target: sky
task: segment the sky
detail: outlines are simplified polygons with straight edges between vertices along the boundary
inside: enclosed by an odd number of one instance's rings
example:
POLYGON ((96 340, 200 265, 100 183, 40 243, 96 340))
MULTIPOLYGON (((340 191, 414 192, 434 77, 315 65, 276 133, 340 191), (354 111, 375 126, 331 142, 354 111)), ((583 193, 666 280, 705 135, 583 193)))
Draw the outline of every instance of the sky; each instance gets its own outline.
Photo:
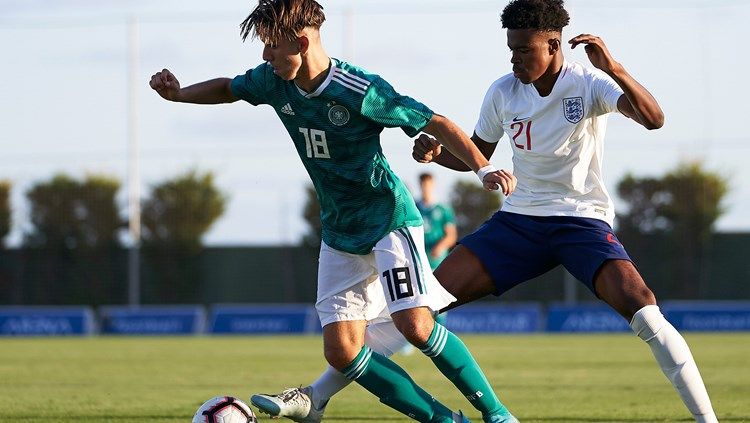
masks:
MULTIPOLYGON (((183 86, 217 77, 232 77, 262 63, 260 42, 241 42, 238 27, 255 2, 232 0, 159 0, 0 0, 0 143, 0 178, 12 181, 13 230, 8 243, 17 246, 28 226, 25 192, 33 185, 62 172, 78 178, 90 174, 107 174, 124 181, 119 200, 125 214, 127 201, 129 95, 133 95, 141 192, 145 196, 151 186, 192 169, 214 172, 217 185, 229 198, 227 211, 204 238, 208 245, 296 244, 307 228, 301 215, 309 180, 284 129, 269 106, 253 107, 244 102, 211 106, 166 103, 147 86, 151 75, 165 67, 173 71, 183 86), (128 85, 129 48, 134 46, 136 85, 128 85)), ((684 161, 701 160, 706 168, 728 177, 731 190, 724 203, 727 213, 716 223, 720 231, 749 231, 746 209, 750 209, 750 138, 746 130, 749 90, 742 75, 750 68, 750 56, 741 51, 750 14, 750 2, 739 0, 607 0, 567 0, 572 22, 562 35, 566 40, 582 32, 601 36, 617 60, 658 99, 666 115, 666 125, 658 131, 648 131, 619 115, 610 116, 605 147, 604 178, 619 210, 625 205, 615 194, 617 182, 628 172, 640 177, 663 175, 684 161)), ((321 33, 327 53, 381 75, 400 92, 415 98, 456 122, 471 135, 484 94, 492 82, 510 71, 509 54, 498 16, 506 1, 462 1, 322 0, 328 18, 321 33)), ((419 172, 430 171, 436 176, 438 197, 446 201, 451 187, 458 179, 476 180, 474 175, 416 163, 410 157, 412 142, 400 129, 386 129, 382 137, 383 149, 395 172, 414 190, 419 172)), ((511 150, 505 137, 491 160, 498 167, 511 168, 511 150)), ((565 48, 565 58, 589 64, 583 50, 565 48)))

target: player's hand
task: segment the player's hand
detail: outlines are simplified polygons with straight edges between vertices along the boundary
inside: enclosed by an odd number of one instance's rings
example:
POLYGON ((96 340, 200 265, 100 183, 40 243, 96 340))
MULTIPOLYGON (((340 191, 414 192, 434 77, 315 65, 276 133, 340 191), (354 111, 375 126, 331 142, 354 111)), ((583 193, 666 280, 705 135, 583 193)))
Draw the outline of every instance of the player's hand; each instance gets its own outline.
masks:
POLYGON ((423 133, 414 141, 414 144, 412 156, 417 162, 424 163, 432 162, 441 152, 442 148, 441 144, 435 139, 423 133))
POLYGON ((484 188, 490 191, 500 190, 505 196, 509 196, 515 189, 517 184, 517 179, 511 172, 501 169, 488 174, 484 177, 483 182, 484 188))
POLYGON ((615 68, 620 66, 611 55, 602 39, 597 36, 589 34, 581 34, 569 40, 572 50, 579 44, 585 44, 585 50, 591 63, 597 68, 607 73, 613 72, 615 68))
POLYGON ((150 83, 150 87, 156 91, 162 98, 172 101, 176 101, 180 91, 180 83, 172 73, 167 69, 163 69, 162 71, 158 72, 151 77, 150 83))

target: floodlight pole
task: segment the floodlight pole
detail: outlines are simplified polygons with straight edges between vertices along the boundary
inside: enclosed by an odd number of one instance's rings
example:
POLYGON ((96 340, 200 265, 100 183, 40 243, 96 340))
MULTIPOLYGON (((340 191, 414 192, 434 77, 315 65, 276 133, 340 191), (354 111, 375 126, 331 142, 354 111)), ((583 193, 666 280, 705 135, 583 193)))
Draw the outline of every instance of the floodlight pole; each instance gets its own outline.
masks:
POLYGON ((128 86, 127 131, 128 153, 128 215, 130 244, 128 252, 128 302, 130 306, 138 306, 140 302, 140 259, 141 225, 140 180, 138 157, 137 116, 137 94, 139 50, 139 27, 137 18, 131 17, 128 23, 128 86))

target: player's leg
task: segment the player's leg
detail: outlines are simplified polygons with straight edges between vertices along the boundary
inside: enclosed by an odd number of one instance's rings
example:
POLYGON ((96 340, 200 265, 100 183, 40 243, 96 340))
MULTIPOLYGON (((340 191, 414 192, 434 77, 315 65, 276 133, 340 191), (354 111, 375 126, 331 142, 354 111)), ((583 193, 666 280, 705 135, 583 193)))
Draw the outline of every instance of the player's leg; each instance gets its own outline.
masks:
POLYGON ((325 356, 330 365, 374 394, 385 404, 422 422, 446 422, 461 421, 454 413, 435 399, 416 384, 403 369, 382 355, 374 352, 364 344, 365 332, 364 324, 352 325, 346 322, 357 320, 374 322, 387 316, 386 301, 375 270, 375 258, 373 254, 364 256, 345 253, 331 249, 324 245, 320 257, 318 300, 316 306, 323 330, 325 356))
POLYGON ((377 353, 371 354, 370 348, 363 348, 359 325, 363 326, 365 321, 371 321, 370 333, 366 332, 364 336, 375 349, 389 355, 403 344, 403 336, 395 330, 388 314, 382 289, 373 272, 374 260, 372 256, 353 255, 334 250, 323 243, 320 253, 317 310, 324 329, 324 342, 327 360, 331 364, 318 381, 309 387, 288 389, 278 395, 258 394, 251 396, 251 401, 262 411, 276 417, 283 416, 298 422, 320 422, 328 398, 355 379, 387 404, 409 415, 419 416, 420 421, 449 422, 458 417, 420 388, 394 363, 377 353), (356 357, 360 374, 349 372, 346 376, 332 367, 347 368, 356 357), (320 387, 328 388, 330 392, 317 392, 320 387), (359 357, 364 350, 369 352, 359 357))
MULTIPOLYGON (((373 256, 363 256, 344 253, 331 248, 323 243, 320 251, 316 308, 324 331, 324 342, 327 360, 335 362, 340 368, 346 367, 362 350, 364 334, 364 321, 390 321, 382 291, 377 276, 373 274, 374 260, 373 256)), ((321 420, 328 395, 324 392, 317 393, 315 389, 330 384, 329 388, 334 391, 345 386, 342 378, 348 382, 352 380, 330 366, 322 375, 319 386, 286 389, 281 394, 255 394, 249 400, 262 411, 274 417, 286 417, 297 422, 316 423, 321 420)), ((451 415, 450 411, 437 402, 430 402, 429 406, 438 409, 414 414, 421 415, 445 414, 451 415)), ((416 405, 424 405, 424 399, 410 397, 408 392, 401 395, 416 405)), ((409 386, 413 384, 409 378, 405 382, 393 375, 392 382, 409 386)), ((371 369, 376 369, 378 365, 373 365, 371 369)), ((367 379, 367 372, 362 380, 367 379)), ((372 361, 379 361, 377 357, 372 361)))
MULTIPOLYGON (((368 323, 365 333, 365 344, 375 352, 387 357, 402 349, 404 345, 411 345, 395 327, 392 320, 370 323, 368 323)), ((336 369, 329 365, 326 369, 310 386, 309 392, 313 406, 317 409, 322 409, 334 395, 353 382, 336 369)))
POLYGON ((697 422, 709 423, 718 421, 696 363, 686 342, 679 332, 665 319, 656 303, 655 297, 631 262, 624 260, 609 260, 603 264, 596 277, 595 284, 598 295, 628 320, 633 331, 648 344, 661 369, 677 391, 682 400, 697 422))
POLYGON ((551 242, 555 244, 561 261, 572 274, 587 285, 589 289, 629 321, 634 332, 649 345, 659 365, 697 421, 702 422, 715 422, 716 418, 704 385, 687 343, 659 311, 654 294, 647 286, 631 261, 627 253, 607 223, 596 219, 578 218, 557 218, 558 228, 554 231, 557 235, 551 242))
POLYGON ((352 356, 356 349, 357 342, 353 340, 359 339, 359 331, 350 332, 351 327, 344 322, 339 322, 324 326, 324 341, 326 358, 330 365, 336 368, 348 378, 358 383, 379 398, 381 402, 402 413, 420 422, 450 423, 463 420, 416 384, 406 372, 396 364, 384 356, 374 352, 367 346, 362 344, 356 355, 352 356))
MULTIPOLYGON (((269 414, 272 418, 285 417, 297 422, 310 423, 317 423, 321 421, 327 401, 320 401, 314 387, 310 386, 302 388, 287 388, 279 394, 253 394, 249 400, 262 412, 269 414)), ((358 355, 364 342, 365 320, 335 321, 323 327, 324 355, 329 364, 329 368, 336 367, 343 368, 358 355)), ((330 372, 325 372, 321 378, 328 377, 334 382, 343 382, 339 379, 349 380, 342 374, 334 369, 330 372)))
POLYGON ((424 250, 421 231, 421 227, 398 229, 381 240, 373 249, 389 309, 397 328, 411 343, 432 359, 436 366, 482 414, 485 421, 500 422, 512 422, 516 421, 497 397, 481 369, 463 342, 443 326, 435 322, 432 314, 455 300, 437 281, 432 274, 424 250))
POLYGON ((435 270, 434 275, 442 286, 458 300, 443 310, 448 310, 491 294, 498 296, 521 283, 547 272, 559 264, 547 245, 548 234, 544 231, 535 217, 499 211, 473 233, 463 238, 435 270))
POLYGON ((475 253, 463 245, 457 245, 436 269, 434 275, 441 285, 457 299, 442 310, 446 311, 461 305, 484 297, 488 295, 496 293, 497 289, 491 276, 475 253))
MULTIPOLYGON (((325 408, 332 397, 353 382, 329 364, 321 375, 307 387, 289 388, 278 394, 256 394, 251 397, 251 402, 257 406, 261 403, 267 413, 277 416, 285 416, 295 421, 307 423, 316 423, 321 421, 325 408)), ((395 327, 391 319, 368 323, 365 333, 365 344, 375 352, 387 357, 402 349, 404 345, 412 346, 395 327)))

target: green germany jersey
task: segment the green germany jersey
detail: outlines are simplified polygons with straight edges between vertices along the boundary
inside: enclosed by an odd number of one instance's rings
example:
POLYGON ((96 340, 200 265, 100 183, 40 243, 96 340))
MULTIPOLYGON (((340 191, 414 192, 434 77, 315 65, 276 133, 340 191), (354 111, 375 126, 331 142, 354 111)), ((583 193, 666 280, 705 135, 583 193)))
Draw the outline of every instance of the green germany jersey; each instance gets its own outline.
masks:
POLYGON ((383 78, 344 62, 332 58, 328 76, 316 91, 308 94, 296 86, 293 81, 286 81, 275 75, 271 66, 266 63, 234 78, 230 87, 234 95, 254 105, 267 104, 273 107, 286 128, 315 187, 321 207, 322 238, 325 243, 338 250, 356 254, 367 254, 382 237, 399 227, 421 225, 422 219, 408 190, 390 168, 380 147, 380 134, 384 127, 400 127, 410 137, 416 136, 427 124, 434 114, 429 108, 413 99, 399 94, 383 78))
POLYGON ((430 254, 435 245, 446 236, 445 226, 450 225, 455 225, 455 219, 453 210, 449 205, 436 203, 436 204, 427 205, 420 201, 417 206, 424 220, 424 238, 425 246, 430 262, 432 268, 435 269, 440 262, 448 255, 447 249, 440 257, 434 257, 430 254))

